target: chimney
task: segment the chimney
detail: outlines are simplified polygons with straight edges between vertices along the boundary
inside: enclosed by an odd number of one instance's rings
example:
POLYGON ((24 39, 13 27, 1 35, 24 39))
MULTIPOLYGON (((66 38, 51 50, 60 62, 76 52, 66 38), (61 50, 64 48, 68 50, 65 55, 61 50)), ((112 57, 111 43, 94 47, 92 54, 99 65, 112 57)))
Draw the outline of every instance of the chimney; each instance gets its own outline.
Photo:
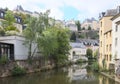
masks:
POLYGON ((102 12, 102 17, 104 17, 105 16, 105 12, 102 12))
POLYGON ((120 6, 117 6, 117 13, 120 13, 120 6))

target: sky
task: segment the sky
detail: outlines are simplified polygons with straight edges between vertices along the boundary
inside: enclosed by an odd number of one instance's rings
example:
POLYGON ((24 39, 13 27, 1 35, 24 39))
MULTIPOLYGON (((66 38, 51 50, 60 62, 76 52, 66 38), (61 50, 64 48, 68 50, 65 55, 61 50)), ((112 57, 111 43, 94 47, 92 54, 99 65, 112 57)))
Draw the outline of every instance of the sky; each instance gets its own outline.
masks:
POLYGON ((10 9, 11 10, 16 9, 14 8, 18 5, 21 5, 22 6, 24 10, 28 10, 33 12, 35 11, 40 12, 44 12, 49 9, 51 11, 50 16, 51 17, 56 18, 54 19, 65 20, 71 20, 71 19, 83 21, 87 18, 89 18, 93 17, 97 19, 98 19, 99 15, 99 13, 100 13, 107 10, 108 9, 112 9, 117 8, 118 5, 120 5, 120 0, 0 0, 0 7, 2 8, 6 8, 6 7, 10 9))

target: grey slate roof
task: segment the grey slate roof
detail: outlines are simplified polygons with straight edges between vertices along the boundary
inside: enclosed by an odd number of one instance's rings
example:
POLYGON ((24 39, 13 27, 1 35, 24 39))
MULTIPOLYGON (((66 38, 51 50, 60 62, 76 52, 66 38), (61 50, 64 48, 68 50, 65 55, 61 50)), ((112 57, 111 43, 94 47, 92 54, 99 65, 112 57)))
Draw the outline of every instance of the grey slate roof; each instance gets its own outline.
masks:
POLYGON ((105 14, 105 16, 112 16, 117 14, 117 9, 109 9, 111 10, 107 10, 105 14))
POLYGON ((77 39, 76 42, 81 43, 85 44, 83 45, 88 45, 99 46, 99 41, 98 40, 86 39, 77 39))
POLYGON ((73 48, 85 48, 85 44, 84 46, 83 43, 72 43, 71 41, 70 46, 73 48))

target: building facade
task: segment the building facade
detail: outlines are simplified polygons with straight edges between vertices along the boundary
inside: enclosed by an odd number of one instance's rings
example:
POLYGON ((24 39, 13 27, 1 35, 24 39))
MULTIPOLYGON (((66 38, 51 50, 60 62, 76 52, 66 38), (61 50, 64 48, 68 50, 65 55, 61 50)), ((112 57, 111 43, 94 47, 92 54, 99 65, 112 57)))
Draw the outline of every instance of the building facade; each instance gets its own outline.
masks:
MULTIPOLYGON (((23 30, 22 18, 19 16, 14 15, 15 21, 13 24, 19 31, 21 35, 23 30)), ((2 21, 6 20, 5 19, 5 15, 7 11, 8 10, 2 9, 0 9, 0 26, 1 24, 2 25, 2 21)), ((2 26, 1 26, 1 27, 2 27, 2 26)))
POLYGON ((66 21, 65 25, 70 31, 77 32, 78 31, 77 26, 74 20, 68 20, 70 21, 66 21))
POLYGON ((98 21, 93 18, 89 19, 87 19, 81 24, 81 28, 89 29, 87 28, 91 27, 91 29, 95 30, 99 30, 99 21, 98 21))
POLYGON ((86 55, 86 47, 81 43, 70 43, 71 47, 71 50, 68 52, 70 52, 69 59, 70 61, 74 61, 74 62, 80 59, 87 60, 89 60, 85 57, 86 55))
POLYGON ((120 69, 120 53, 119 48, 120 50, 120 43, 119 45, 120 41, 120 13, 118 14, 111 19, 112 21, 112 30, 113 36, 112 43, 113 41, 112 50, 112 57, 113 55, 112 59, 112 63, 115 64, 115 71, 118 69, 120 69))
POLYGON ((113 37, 112 32, 112 23, 111 18, 115 15, 117 14, 117 10, 115 9, 112 9, 108 10, 106 12, 102 12, 101 15, 99 23, 100 23, 99 38, 100 45, 99 48, 99 54, 100 52, 99 61, 99 65, 103 68, 109 69, 110 67, 110 66, 112 59, 112 35, 113 37))
MULTIPOLYGON (((0 37, 0 57, 5 56, 7 56, 9 60, 27 60, 28 56, 28 51, 29 51, 28 47, 24 44, 25 40, 25 38, 18 36, 2 36, 4 37, 0 37)), ((33 47, 32 45, 32 51, 31 52, 33 53, 35 48, 35 44, 33 47)), ((35 52, 36 54, 37 56, 37 51, 35 52)))

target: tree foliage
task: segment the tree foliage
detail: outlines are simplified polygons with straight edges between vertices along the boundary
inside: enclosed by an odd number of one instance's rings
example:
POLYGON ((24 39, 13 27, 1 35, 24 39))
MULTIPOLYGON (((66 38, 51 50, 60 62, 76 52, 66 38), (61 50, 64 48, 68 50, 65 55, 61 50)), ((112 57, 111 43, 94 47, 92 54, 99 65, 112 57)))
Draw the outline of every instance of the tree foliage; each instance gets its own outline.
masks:
POLYGON ((49 29, 48 29, 44 31, 43 31, 42 35, 39 39, 38 42, 39 42, 38 46, 39 44, 39 48, 43 53, 46 57, 47 59, 49 55, 50 56, 51 56, 55 62, 57 66, 58 65, 61 65, 65 63, 66 61, 67 63, 69 51, 70 48, 69 43, 69 35, 68 30, 54 27, 53 27, 49 29))
POLYGON ((86 55, 88 58, 93 58, 93 53, 92 49, 89 49, 88 47, 86 55))
POLYGON ((91 30, 91 28, 92 27, 88 26, 88 30, 91 30))
POLYGON ((76 21, 77 29, 79 31, 81 31, 81 26, 80 21, 76 21))
POLYGON ((37 44, 38 40, 38 37, 41 37, 41 35, 43 31, 43 30, 47 29, 48 25, 49 25, 48 22, 48 14, 49 14, 47 10, 45 13, 43 13, 39 14, 39 17, 37 18, 29 16, 28 20, 27 18, 28 23, 27 24, 27 28, 25 29, 23 34, 26 40, 25 43, 28 47, 29 51, 28 53, 30 54, 28 54, 30 59, 34 56, 34 54, 37 49, 38 43, 37 44), (36 43, 36 46, 33 45, 36 43), (36 47, 34 49, 31 48, 36 47), (33 53, 32 51, 33 50, 33 53))
POLYGON ((25 44, 28 46, 29 52, 29 57, 32 58, 34 54, 32 51, 32 47, 34 43, 36 44, 36 48, 33 50, 38 49, 40 50, 45 57, 47 61, 48 56, 49 57, 53 57, 51 58, 55 61, 56 65, 62 64, 66 62, 68 60, 68 56, 67 58, 69 51, 70 48, 69 43, 69 31, 65 29, 61 28, 61 26, 54 25, 50 25, 49 23, 49 19, 48 14, 49 16, 49 10, 44 13, 40 13, 39 15, 39 18, 35 18, 31 17, 28 24, 27 23, 27 27, 24 31, 24 35, 26 40, 25 44))
POLYGON ((11 32, 17 32, 18 34, 19 30, 13 25, 15 22, 14 14, 10 11, 8 9, 5 15, 5 19, 6 20, 2 21, 2 25, 3 29, 5 32, 5 33, 13 31, 11 32))
POLYGON ((85 30, 85 27, 83 27, 82 30, 85 30))
POLYGON ((15 20, 14 16, 12 12, 8 10, 5 15, 5 22, 6 26, 7 26, 14 25, 12 24, 16 21, 15 20))
POLYGON ((35 45, 32 43, 36 43, 36 35, 38 27, 36 27, 36 23, 37 19, 32 17, 30 18, 29 19, 29 24, 28 22, 27 27, 24 31, 23 34, 26 40, 25 41, 25 45, 27 45, 29 50, 28 53, 29 58, 32 58, 34 54, 32 52, 32 47, 35 45))
POLYGON ((71 35, 70 40, 72 41, 76 41, 76 33, 75 32, 71 32, 71 35))

